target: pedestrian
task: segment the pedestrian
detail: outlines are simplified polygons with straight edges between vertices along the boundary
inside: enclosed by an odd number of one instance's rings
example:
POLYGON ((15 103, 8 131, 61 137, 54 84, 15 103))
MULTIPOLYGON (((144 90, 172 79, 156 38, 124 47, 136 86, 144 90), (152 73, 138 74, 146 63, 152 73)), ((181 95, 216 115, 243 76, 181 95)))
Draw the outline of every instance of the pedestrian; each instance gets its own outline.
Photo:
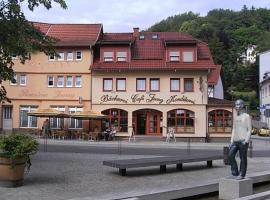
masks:
POLYGON ((49 126, 49 121, 47 118, 43 123, 42 130, 43 128, 43 132, 45 136, 48 136, 50 127, 49 126))
POLYGON ((251 119, 249 114, 245 113, 244 101, 240 99, 239 99, 235 101, 235 105, 236 115, 234 118, 232 131, 231 142, 229 150, 229 158, 231 167, 231 171, 232 177, 237 179, 238 180, 244 179, 246 174, 247 168, 247 154, 248 146, 251 134, 251 119), (235 157, 238 151, 239 151, 240 163, 240 168, 238 171, 238 166, 235 157))

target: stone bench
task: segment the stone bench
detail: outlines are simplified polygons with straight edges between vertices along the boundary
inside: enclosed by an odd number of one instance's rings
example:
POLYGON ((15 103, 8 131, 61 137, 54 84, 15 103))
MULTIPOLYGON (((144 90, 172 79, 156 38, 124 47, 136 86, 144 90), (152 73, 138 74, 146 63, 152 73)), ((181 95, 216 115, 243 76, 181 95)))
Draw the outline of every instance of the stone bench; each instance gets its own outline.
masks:
POLYGON ((183 163, 190 163, 197 162, 206 161, 207 165, 207 167, 212 167, 212 161, 214 160, 218 160, 223 159, 223 155, 218 154, 206 155, 197 155, 199 154, 194 155, 190 154, 192 155, 174 156, 169 156, 155 157, 147 158, 129 159, 117 160, 103 161, 103 165, 111 167, 118 168, 121 175, 124 176, 126 175, 126 169, 129 168, 147 167, 154 166, 160 166, 160 172, 165 174, 166 170, 166 165, 169 165, 176 164, 176 169, 181 171, 183 167, 183 163))

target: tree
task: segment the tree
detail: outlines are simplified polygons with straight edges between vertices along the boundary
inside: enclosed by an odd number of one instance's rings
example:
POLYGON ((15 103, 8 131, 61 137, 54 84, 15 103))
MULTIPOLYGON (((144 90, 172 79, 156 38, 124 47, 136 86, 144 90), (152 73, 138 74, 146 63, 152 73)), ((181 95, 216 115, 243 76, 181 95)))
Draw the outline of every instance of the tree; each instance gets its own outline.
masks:
MULTIPOLYGON (((47 36, 33 25, 33 23, 27 21, 21 8, 21 3, 25 2, 26 0, 2 0, 0 2, 0 68, 0 103, 3 101, 10 101, 7 97, 7 93, 2 83, 4 81, 13 81, 14 73, 13 68, 12 55, 16 55, 20 59, 21 63, 25 63, 26 60, 29 59, 29 53, 38 51, 43 52, 47 54, 51 53, 55 53, 53 45, 57 40, 48 36, 47 36)), ((29 10, 33 11, 37 7, 41 5, 48 9, 52 8, 52 1, 58 4, 64 9, 68 8, 64 0, 27 0, 29 10)))

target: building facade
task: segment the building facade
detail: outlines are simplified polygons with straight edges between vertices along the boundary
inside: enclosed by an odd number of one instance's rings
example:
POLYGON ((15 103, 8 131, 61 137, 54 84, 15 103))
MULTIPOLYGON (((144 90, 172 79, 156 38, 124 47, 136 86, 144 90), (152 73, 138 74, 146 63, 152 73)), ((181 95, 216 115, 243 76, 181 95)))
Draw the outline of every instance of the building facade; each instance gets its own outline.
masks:
POLYGON ((259 82, 260 88, 260 104, 261 120, 269 129, 270 127, 270 51, 265 51, 267 52, 260 53, 259 56, 259 78, 260 84, 259 82))
MULTIPOLYGON (((138 28, 134 28, 133 32, 127 33, 103 33, 101 24, 55 24, 35 23, 44 33, 59 39, 56 45, 58 56, 40 53, 32 54, 31 59, 23 65, 19 63, 14 55, 15 82, 5 84, 11 103, 4 102, 1 106, 1 130, 25 130, 41 128, 43 119, 27 116, 28 112, 41 108, 52 108, 68 113, 92 109, 103 113, 109 117, 105 121, 92 123, 90 129, 97 128, 101 131, 109 127, 115 127, 118 136, 129 137, 133 131, 136 135, 165 137, 169 128, 174 128, 176 137, 183 138, 195 138, 199 140, 209 138, 230 138, 233 117, 232 102, 223 100, 223 89, 220 77, 221 66, 215 65, 207 44, 188 35, 176 32, 140 32, 138 28), (215 92, 209 98, 209 90, 212 86, 215 92)), ((55 119, 51 120, 52 128, 61 128, 75 130, 89 129, 88 121, 83 121, 72 119, 55 119)))
MULTIPOLYGON (((70 113, 90 108, 91 103, 90 99, 90 90, 91 76, 89 72, 89 66, 92 62, 92 47, 98 39, 99 36, 102 31, 102 24, 58 24, 34 23, 43 33, 59 40, 56 44, 56 48, 58 55, 50 55, 48 56, 43 53, 32 53, 30 59, 25 64, 21 64, 17 56, 13 56, 15 76, 13 82, 5 82, 4 85, 8 93, 8 97, 12 103, 4 102, 1 106, 1 129, 5 131, 10 130, 24 130, 41 128, 43 119, 29 116, 26 114, 39 108, 53 108, 63 112, 70 113)), ((83 128, 82 122, 74 119, 52 119, 51 123, 51 127, 56 129, 60 128, 79 129, 83 128)))

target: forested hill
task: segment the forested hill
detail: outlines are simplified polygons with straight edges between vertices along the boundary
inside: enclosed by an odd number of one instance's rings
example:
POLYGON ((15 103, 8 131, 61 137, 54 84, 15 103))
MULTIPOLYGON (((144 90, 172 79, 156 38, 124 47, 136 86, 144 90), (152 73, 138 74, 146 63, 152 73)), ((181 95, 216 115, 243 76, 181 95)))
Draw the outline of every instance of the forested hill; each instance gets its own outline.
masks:
POLYGON ((221 64, 223 67, 223 76, 225 95, 228 99, 239 96, 250 101, 252 107, 256 108, 256 99, 250 99, 251 97, 245 95, 245 92, 255 91, 258 92, 258 63, 252 64, 243 64, 237 60, 249 45, 257 45, 256 51, 261 52, 270 49, 270 10, 265 8, 248 8, 244 6, 241 11, 236 11, 221 9, 215 9, 208 12, 207 16, 203 17, 197 14, 190 12, 169 17, 168 18, 157 23, 149 28, 148 30, 157 32, 166 31, 174 31, 185 32, 208 43, 216 64, 221 64))

